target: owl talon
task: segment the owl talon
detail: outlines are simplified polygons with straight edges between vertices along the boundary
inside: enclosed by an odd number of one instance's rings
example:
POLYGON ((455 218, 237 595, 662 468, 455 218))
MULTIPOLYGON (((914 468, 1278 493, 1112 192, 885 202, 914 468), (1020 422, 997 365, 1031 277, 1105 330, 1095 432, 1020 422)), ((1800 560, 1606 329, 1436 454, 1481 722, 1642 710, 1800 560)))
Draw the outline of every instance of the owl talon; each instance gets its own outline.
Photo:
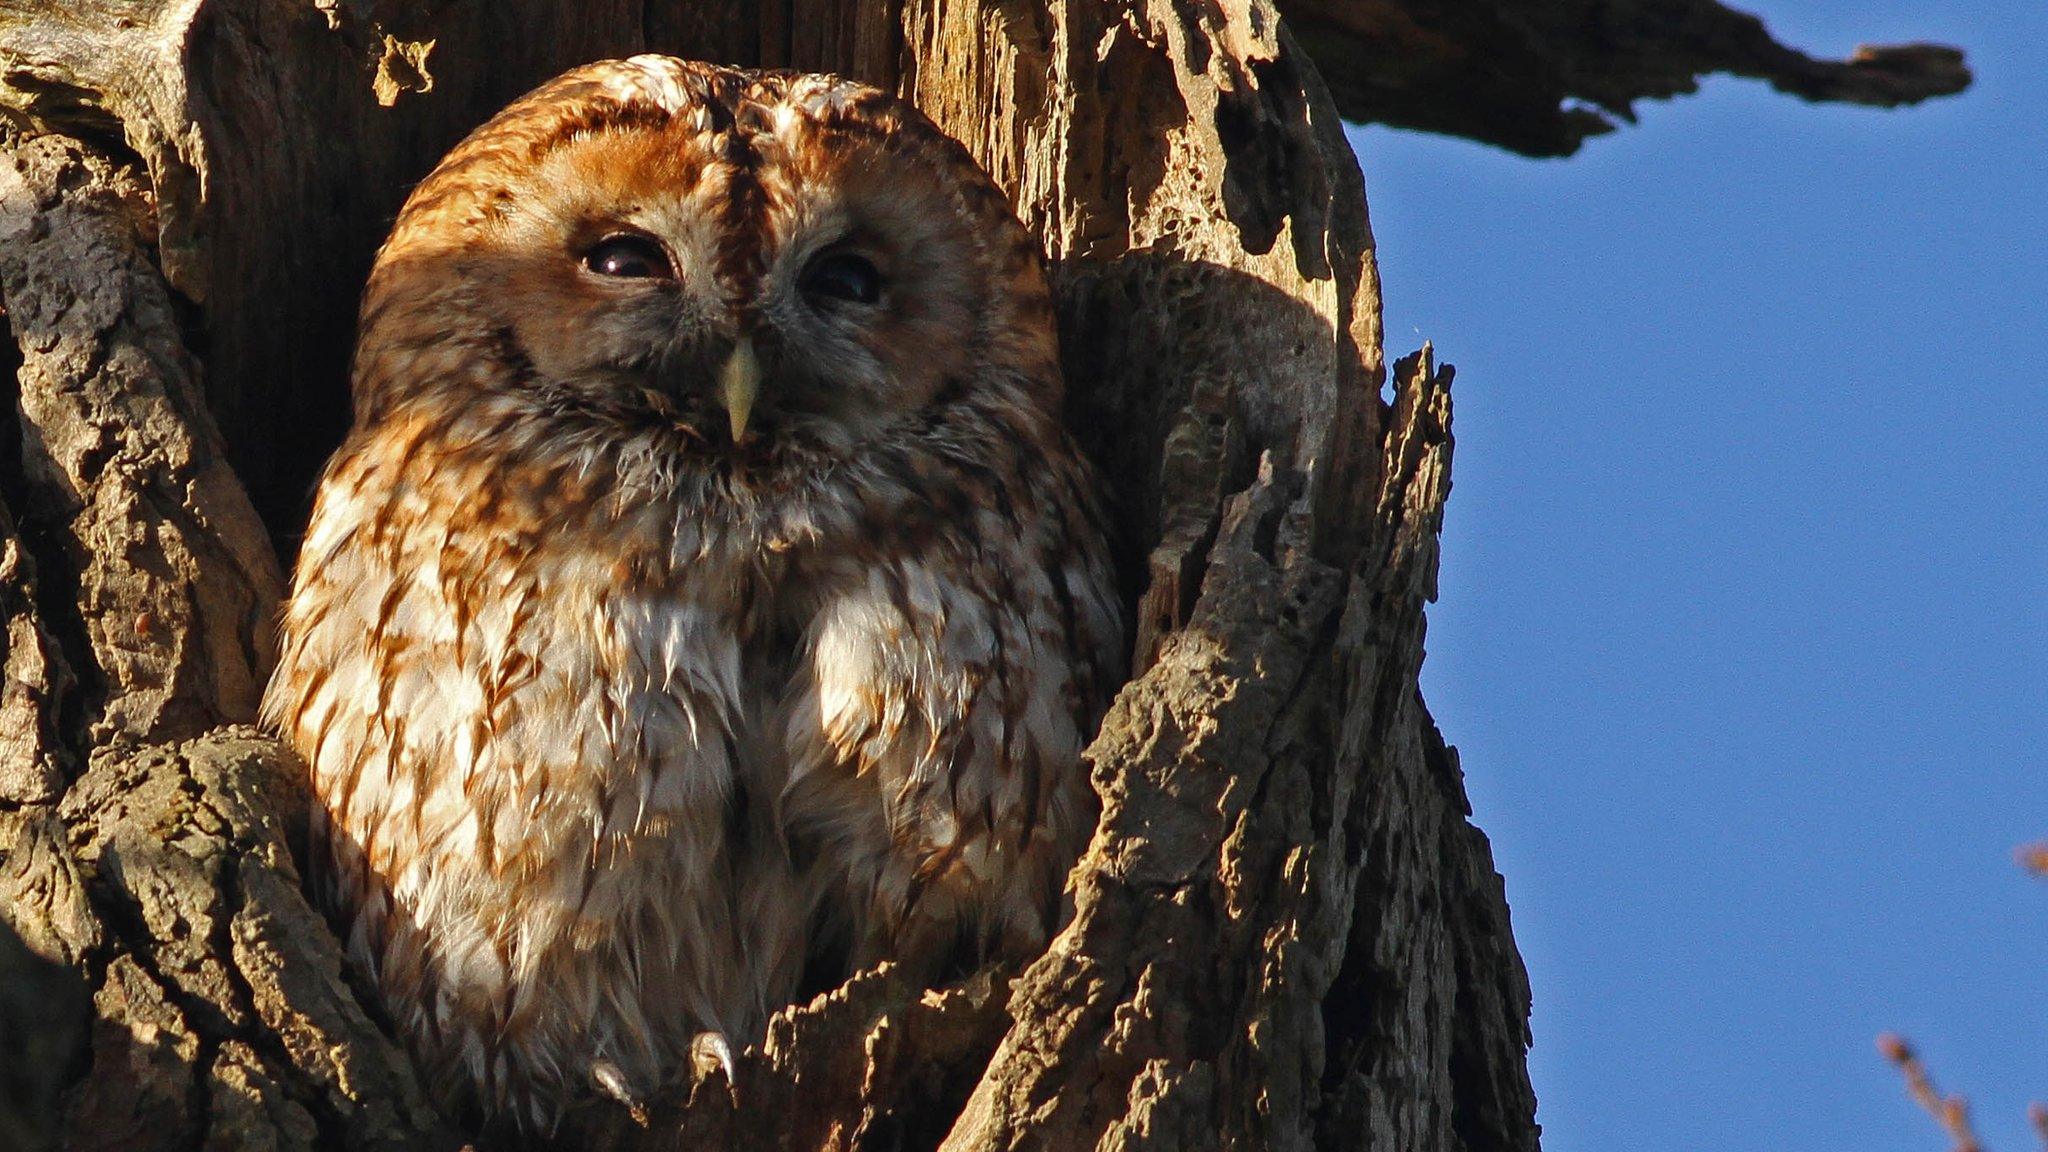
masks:
POLYGON ((624 1071, 614 1061, 600 1058, 592 1063, 590 1071, 593 1083, 603 1095, 627 1108, 636 1122, 644 1127, 648 1122, 648 1114, 645 1101, 630 1083, 624 1071))
POLYGON ((722 1072, 731 1093, 738 1098, 736 1063, 730 1043, 723 1034, 715 1031, 706 1031, 698 1033, 691 1045, 692 1066, 699 1080, 707 1079, 714 1071, 722 1072))

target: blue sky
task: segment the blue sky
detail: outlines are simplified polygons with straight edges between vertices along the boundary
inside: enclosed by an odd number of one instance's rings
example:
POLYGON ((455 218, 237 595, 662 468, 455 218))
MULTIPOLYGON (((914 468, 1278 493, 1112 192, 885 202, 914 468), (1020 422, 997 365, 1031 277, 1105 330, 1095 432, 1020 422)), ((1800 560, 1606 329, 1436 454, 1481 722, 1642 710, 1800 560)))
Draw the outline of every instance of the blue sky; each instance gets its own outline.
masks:
POLYGON ((1666 1149, 1938 1152, 1946 1141, 1907 1101, 1872 1038, 1894 1028, 1915 1040, 1944 1088, 1968 1094, 1991 1152, 2030 1150, 2025 1103, 2048 1098, 2048 887, 2016 869, 2010 851, 2048 826, 2048 138, 2048 5, 1950 2, 1757 6, 1782 39, 1836 56, 1864 41, 1938 40, 1966 47, 1979 82, 1963 97, 1894 112, 1806 105, 1748 81, 1713 79, 1699 96, 1639 107, 1643 120, 1563 161, 1531 161, 1476 144, 1378 128, 1355 130, 1379 246, 1391 355, 1430 339, 1457 368, 1455 481, 1423 686, 1447 737, 1462 749, 1477 821, 1492 837, 1535 990, 1533 1069, 1548 1152, 1666 1149))

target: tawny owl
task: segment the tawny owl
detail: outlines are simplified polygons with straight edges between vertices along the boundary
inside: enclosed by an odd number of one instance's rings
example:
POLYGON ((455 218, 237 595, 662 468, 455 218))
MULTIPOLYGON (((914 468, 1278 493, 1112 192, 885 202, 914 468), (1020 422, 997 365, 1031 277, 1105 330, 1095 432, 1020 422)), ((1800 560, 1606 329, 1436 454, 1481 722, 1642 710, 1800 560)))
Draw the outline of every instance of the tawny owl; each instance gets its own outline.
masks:
POLYGON ((525 1130, 546 1130, 596 1078, 615 1093, 652 1091, 710 1037, 744 1044, 794 992, 807 957, 833 936, 858 964, 893 957, 928 975, 961 953, 1031 955, 1056 925, 1062 883, 1096 817, 1081 750, 1118 675, 1123 635, 1092 478, 1059 423, 1062 390, 1049 298, 1034 244, 963 149, 894 97, 833 77, 748 72, 646 56, 576 69, 517 102, 457 147, 413 194, 379 256, 363 304, 352 431, 325 474, 300 556, 266 718, 304 754, 317 796, 315 869, 348 943, 444 1099, 525 1130))

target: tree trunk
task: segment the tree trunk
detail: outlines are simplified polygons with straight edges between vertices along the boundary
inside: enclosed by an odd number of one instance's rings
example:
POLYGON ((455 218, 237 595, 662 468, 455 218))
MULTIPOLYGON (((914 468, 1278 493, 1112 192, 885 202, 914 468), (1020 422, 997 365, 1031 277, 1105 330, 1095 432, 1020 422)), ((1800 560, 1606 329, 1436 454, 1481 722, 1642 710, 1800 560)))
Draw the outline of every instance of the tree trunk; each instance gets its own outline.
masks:
MULTIPOLYGON (((1044 242, 1060 307, 1073 422, 1115 492, 1138 627, 1132 680, 1091 748, 1105 815, 1075 878, 1075 921, 1036 964, 925 993, 879 970, 779 1016, 737 1074, 680 1086, 637 1116, 599 1104, 574 1119, 574 1146, 1009 1149, 1535 1149, 1534 1101, 1524 1067, 1529 995, 1485 837, 1469 823, 1459 768, 1416 691, 1450 457, 1448 370, 1410 356, 1384 389, 1378 289, 1362 184, 1329 93, 1267 0, 1112 5, 1072 0, 582 0, 0 0, 0 293, 12 339, 0 342, 0 379, 15 382, 0 454, 0 919, 0 1060, 0 1142, 26 1149, 455 1148, 464 1138, 436 1114, 300 890, 296 861, 306 800, 292 756, 248 725, 270 661, 273 613, 313 475, 344 427, 354 304, 376 243, 409 186, 464 132, 521 91, 576 62, 646 51, 849 74, 903 92, 976 153, 1044 242)), ((1302 2, 1320 42, 1360 54, 1389 3, 1302 2)), ((1335 59, 1361 112, 1356 60, 1335 59)))

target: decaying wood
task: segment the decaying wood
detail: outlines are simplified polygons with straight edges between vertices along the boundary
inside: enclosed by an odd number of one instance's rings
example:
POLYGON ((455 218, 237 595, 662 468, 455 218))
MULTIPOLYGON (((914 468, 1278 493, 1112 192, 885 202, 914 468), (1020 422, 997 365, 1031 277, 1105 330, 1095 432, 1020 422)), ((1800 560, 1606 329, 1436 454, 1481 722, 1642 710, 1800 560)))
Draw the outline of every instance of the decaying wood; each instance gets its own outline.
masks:
MULTIPOLYGON (((294 852, 305 800, 291 756, 246 724, 269 659, 279 540, 290 548, 314 471, 341 431, 354 303, 376 242, 406 190, 456 138, 520 91, 575 62, 644 51, 848 73, 902 91, 976 152, 1043 240, 1058 294, 1073 424, 1111 482, 1139 629, 1130 683, 1089 753, 1106 813, 1074 879, 1076 919, 1037 963, 926 992, 882 969, 780 1014, 762 1044, 635 1110, 592 1104, 563 1135, 571 1147, 824 1149, 1535 1148, 1534 1102, 1524 1068, 1529 994, 1484 836, 1470 822, 1459 770, 1415 688, 1450 464, 1449 373, 1421 353, 1383 371, 1372 232, 1338 112, 1375 112, 1380 62, 1358 45, 1421 28, 1433 52, 1490 50, 1498 31, 1415 3, 1283 3, 1339 90, 1336 102, 1267 0, 1108 4, 1074 0, 545 2, 540 0, 0 0, 0 289, 11 339, 0 342, 0 378, 16 381, 0 431, 0 910, 0 1142, 19 1148, 457 1148, 354 984, 330 931, 301 896, 294 852)), ((1577 70, 1527 87, 1554 114, 1561 90, 1615 107, 1738 59, 1664 46, 1666 61, 1571 51, 1567 29, 1527 16, 1528 41, 1577 70)), ((1438 125, 1534 150, 1565 148, 1487 99, 1443 104, 1438 125)), ((1411 76, 1405 108, 1439 99, 1411 76)))

